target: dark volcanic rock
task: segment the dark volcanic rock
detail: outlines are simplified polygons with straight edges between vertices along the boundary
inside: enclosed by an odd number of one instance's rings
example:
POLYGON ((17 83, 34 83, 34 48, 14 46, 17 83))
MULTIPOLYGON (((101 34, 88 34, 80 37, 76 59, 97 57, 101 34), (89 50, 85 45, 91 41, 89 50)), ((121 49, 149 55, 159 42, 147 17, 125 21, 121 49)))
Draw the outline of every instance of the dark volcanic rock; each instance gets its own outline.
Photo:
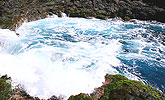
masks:
POLYGON ((162 0, 142 0, 143 2, 148 4, 151 5, 155 5, 162 8, 165 8, 165 2, 162 0))
POLYGON ((14 30, 21 25, 22 20, 26 20, 31 21, 40 19, 44 18, 48 15, 56 14, 60 16, 62 11, 63 12, 64 12, 71 17, 82 17, 86 18, 90 17, 94 17, 102 19, 112 18, 116 17, 120 17, 126 20, 134 18, 136 19, 145 20, 156 20, 161 22, 165 22, 165 17, 164 19, 165 13, 164 4, 162 0, 111 0, 0 0, 0 27, 4 28, 8 28, 14 30))

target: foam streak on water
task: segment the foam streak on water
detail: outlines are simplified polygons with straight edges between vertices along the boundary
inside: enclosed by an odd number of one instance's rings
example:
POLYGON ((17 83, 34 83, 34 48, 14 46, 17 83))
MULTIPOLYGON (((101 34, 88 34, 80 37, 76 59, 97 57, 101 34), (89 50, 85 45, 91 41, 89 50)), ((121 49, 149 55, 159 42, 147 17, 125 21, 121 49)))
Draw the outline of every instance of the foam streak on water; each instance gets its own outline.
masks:
POLYGON ((105 73, 114 74, 120 73, 132 79, 140 80, 164 91, 165 80, 162 79, 165 77, 164 71, 165 73, 164 49, 165 51, 164 45, 159 42, 164 35, 165 29, 165 24, 156 22, 146 22, 135 20, 128 22, 124 22, 119 19, 103 20, 94 19, 72 18, 65 17, 61 18, 56 17, 54 18, 47 18, 42 20, 26 23, 23 24, 17 31, 20 35, 20 37, 13 35, 15 33, 8 30, 0 29, 0 74, 7 74, 13 78, 17 82, 23 85, 28 92, 33 96, 38 96, 42 98, 47 98, 53 95, 65 95, 66 97, 83 92, 84 93, 88 93, 92 91, 95 87, 101 86, 104 79, 105 73), (160 34, 155 37, 152 36, 152 34, 156 33, 160 34))

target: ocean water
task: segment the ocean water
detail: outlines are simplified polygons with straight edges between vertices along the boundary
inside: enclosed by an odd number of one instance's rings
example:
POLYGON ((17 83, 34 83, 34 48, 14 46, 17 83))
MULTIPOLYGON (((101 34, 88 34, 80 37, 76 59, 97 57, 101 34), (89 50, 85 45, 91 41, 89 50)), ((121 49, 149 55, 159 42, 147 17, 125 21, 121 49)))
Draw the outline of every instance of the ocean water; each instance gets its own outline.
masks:
POLYGON ((21 84, 30 95, 42 98, 47 98, 53 95, 64 95, 67 99, 70 95, 74 95, 80 93, 90 93, 97 87, 101 86, 104 81, 104 76, 106 73, 111 74, 121 74, 126 76, 130 79, 139 80, 165 92, 165 46, 163 45, 165 32, 165 24, 163 23, 153 21, 151 22, 146 21, 132 20, 128 22, 125 22, 120 19, 115 19, 103 20, 95 19, 73 18, 65 17, 59 18, 55 16, 36 21, 25 23, 15 31, 20 34, 19 37, 15 35, 15 32, 5 29, 0 29, 0 75, 7 74, 13 78, 13 84, 21 84), (154 34, 157 37, 153 37, 154 34))

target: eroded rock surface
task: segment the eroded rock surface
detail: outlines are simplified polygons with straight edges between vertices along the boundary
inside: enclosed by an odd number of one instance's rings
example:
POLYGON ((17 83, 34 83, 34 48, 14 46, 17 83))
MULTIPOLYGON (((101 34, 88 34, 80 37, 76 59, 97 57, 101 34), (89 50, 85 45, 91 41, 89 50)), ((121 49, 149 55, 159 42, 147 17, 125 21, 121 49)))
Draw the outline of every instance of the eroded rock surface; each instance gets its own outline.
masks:
POLYGON ((23 20, 32 21, 44 18, 48 15, 56 14, 60 16, 61 16, 61 12, 65 12, 68 16, 73 17, 86 17, 84 18, 94 17, 102 19, 112 18, 116 17, 120 17, 124 19, 125 20, 133 19, 148 20, 156 20, 161 22, 165 22, 165 17, 164 19, 165 13, 165 9, 163 5, 165 5, 162 0, 112 0, 0 0, 0 26, 3 28, 8 28, 14 30, 21 25, 22 21, 23 20))

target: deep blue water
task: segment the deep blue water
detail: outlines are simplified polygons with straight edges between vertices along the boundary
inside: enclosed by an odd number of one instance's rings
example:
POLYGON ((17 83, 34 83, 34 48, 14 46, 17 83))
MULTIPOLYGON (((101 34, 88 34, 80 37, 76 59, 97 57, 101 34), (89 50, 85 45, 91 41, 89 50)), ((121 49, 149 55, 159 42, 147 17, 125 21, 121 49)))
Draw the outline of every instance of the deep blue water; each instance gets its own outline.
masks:
MULTIPOLYGON (((165 93, 165 51, 164 53, 165 48, 163 44, 164 43, 165 27, 164 23, 133 20, 126 22, 119 19, 102 20, 94 19, 70 18, 63 17, 65 18, 49 18, 42 20, 37 21, 23 24, 17 31, 20 35, 19 40, 14 40, 15 44, 10 43, 10 45, 6 52, 12 55, 25 55, 37 55, 36 58, 38 58, 40 63, 43 63, 43 65, 40 69, 50 69, 45 75, 49 73, 56 76, 58 72, 51 71, 51 69, 54 70, 54 66, 61 66, 66 70, 61 72, 62 74, 68 73, 67 69, 71 68, 79 71, 75 75, 80 76, 86 73, 88 77, 101 77, 107 73, 111 74, 115 74, 119 73, 128 77, 132 79, 137 79, 141 81, 154 87, 159 89, 165 93)), ((77 72, 70 72, 69 76, 70 75, 77 72)), ((90 81, 96 82, 95 78, 90 81)), ((80 80, 74 78, 69 80, 80 80)), ((82 85, 83 89, 88 87, 83 86, 82 85)), ((89 87, 92 84, 88 83, 89 87)), ((85 75, 85 79, 88 79, 85 75)), ((34 64, 29 66, 34 66, 34 64)))

